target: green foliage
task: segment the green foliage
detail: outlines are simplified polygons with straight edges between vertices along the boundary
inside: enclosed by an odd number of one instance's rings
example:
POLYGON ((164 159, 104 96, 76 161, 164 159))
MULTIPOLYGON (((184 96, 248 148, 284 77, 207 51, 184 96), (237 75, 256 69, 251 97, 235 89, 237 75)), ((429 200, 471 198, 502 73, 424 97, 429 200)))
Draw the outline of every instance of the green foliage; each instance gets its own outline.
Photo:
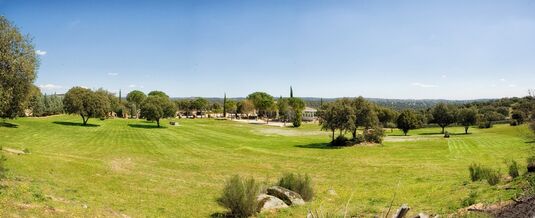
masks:
POLYGON ((511 116, 511 117, 515 122, 516 120, 517 125, 523 124, 526 118, 526 114, 523 112, 519 110, 514 110, 511 116))
POLYGON ((157 122, 157 126, 160 127, 160 119, 164 118, 173 117, 176 111, 175 106, 170 100, 169 98, 163 97, 160 95, 150 95, 141 103, 141 116, 148 120, 153 120, 157 122))
POLYGON ((453 123, 456 121, 455 112, 455 108, 451 106, 444 103, 440 103, 436 105, 431 109, 432 118, 433 118, 430 122, 435 123, 438 125, 442 128, 442 133, 444 133, 444 128, 453 123))
POLYGON ((389 124, 395 123, 399 113, 389 108, 384 107, 380 107, 377 111, 377 114, 379 122, 382 124, 382 127, 387 128, 391 127, 390 126, 389 124))
POLYGON ((293 127, 297 127, 296 128, 301 126, 302 122, 302 113, 301 111, 297 111, 294 116, 292 121, 293 127))
POLYGON ((3 16, 0 16, 0 118, 14 118, 23 113, 31 96, 32 88, 34 87, 33 82, 36 77, 39 61, 29 36, 23 36, 16 27, 3 16))
POLYGON ((83 125, 86 125, 89 118, 100 118, 105 117, 110 110, 110 104, 109 100, 106 96, 101 93, 97 93, 85 88, 79 87, 72 87, 65 95, 63 101, 64 106, 67 113, 75 114, 79 114, 83 120, 83 125))
POLYGON ((239 175, 235 175, 226 181, 225 186, 221 195, 217 200, 218 204, 229 209, 229 215, 235 217, 248 217, 254 215, 257 211, 257 204, 258 206, 257 197, 260 192, 260 186, 253 178, 243 179, 239 175))
POLYGON ((165 98, 169 98, 169 97, 166 93, 162 91, 155 90, 150 92, 149 91, 148 96, 157 96, 165 98))
POLYGON ((256 109, 259 116, 267 116, 268 110, 273 106, 274 102, 274 100, 272 96, 264 92, 255 92, 247 96, 247 99, 251 101, 253 104, 255 109, 256 109))
POLYGON ((136 90, 134 90, 127 94, 126 99, 128 103, 131 110, 130 113, 131 116, 138 116, 139 110, 141 106, 141 104, 145 99, 147 97, 142 91, 136 90))
POLYGON ((474 163, 472 163, 469 167, 470 178, 472 182, 477 181, 478 181, 484 178, 485 175, 483 167, 481 165, 474 163))
POLYGON ((209 103, 206 99, 199 97, 192 101, 191 104, 192 109, 197 110, 197 111, 202 118, 203 115, 203 111, 207 110, 209 103))
POLYGON ((282 98, 282 96, 278 99, 277 103, 277 107, 279 115, 279 120, 283 122, 287 122, 290 116, 290 106, 287 98, 282 98))
POLYGON ((470 177, 472 181, 479 181, 485 179, 486 179, 489 184, 492 185, 496 185, 500 180, 500 175, 499 171, 490 168, 484 167, 478 164, 472 163, 469 167, 470 177))
POLYGON ((473 191, 471 191, 467 197, 463 199, 462 199, 461 203, 461 207, 467 207, 476 203, 477 193, 473 191))
POLYGON ((397 119, 396 124, 397 124, 397 128, 401 129, 404 133, 406 136, 409 131, 409 130, 417 128, 418 126, 419 121, 417 117, 415 112, 411 110, 405 110, 400 113, 400 114, 397 119))
POLYGON ((382 143, 384 136, 385 136, 384 131, 381 127, 376 127, 374 128, 365 130, 363 135, 366 142, 377 143, 382 143))
POLYGON ((251 100, 249 100, 245 99, 237 103, 237 107, 238 113, 245 114, 249 115, 249 114, 253 112, 254 108, 254 106, 251 100))
POLYGON ((331 143, 332 146, 345 146, 349 145, 349 139, 342 135, 340 135, 336 137, 331 143))
POLYGON ((306 173, 305 175, 299 174, 289 173, 285 173, 279 180, 277 185, 293 191, 300 194, 303 199, 303 200, 308 201, 312 200, 314 193, 313 191, 311 178, 306 173))
POLYGON ((485 179, 487 180, 488 184, 493 186, 499 183, 500 179, 500 174, 498 170, 491 169, 489 168, 485 168, 484 173, 485 179))
POLYGON ((514 160, 510 161, 507 165, 508 165, 508 174, 513 178, 515 178, 519 176, 519 168, 518 163, 514 160))
POLYGON ((468 130, 470 126, 475 125, 477 122, 477 110, 474 108, 463 108, 459 110, 457 114, 457 122, 458 122, 465 127, 465 134, 468 134, 468 130))

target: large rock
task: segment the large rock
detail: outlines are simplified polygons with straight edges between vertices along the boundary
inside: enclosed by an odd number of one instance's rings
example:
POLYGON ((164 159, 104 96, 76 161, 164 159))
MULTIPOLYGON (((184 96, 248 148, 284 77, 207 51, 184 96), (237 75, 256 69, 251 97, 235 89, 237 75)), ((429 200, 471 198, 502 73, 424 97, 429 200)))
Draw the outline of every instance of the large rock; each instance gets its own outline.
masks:
POLYGON ((300 195, 300 194, 279 186, 272 186, 267 189, 267 193, 270 195, 274 196, 284 201, 286 204, 291 206, 296 205, 303 205, 306 203, 305 202, 300 195))
POLYGON ((260 194, 257 198, 258 203, 258 207, 257 211, 260 212, 268 211, 283 208, 287 208, 288 206, 285 202, 278 198, 273 196, 264 194, 260 194))

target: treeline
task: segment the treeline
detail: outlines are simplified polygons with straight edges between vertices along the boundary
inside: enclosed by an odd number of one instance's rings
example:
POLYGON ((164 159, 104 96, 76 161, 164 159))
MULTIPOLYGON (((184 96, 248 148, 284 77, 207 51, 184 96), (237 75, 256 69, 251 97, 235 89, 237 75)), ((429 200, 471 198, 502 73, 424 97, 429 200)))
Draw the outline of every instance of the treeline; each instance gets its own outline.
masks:
POLYGON ((28 102, 28 110, 22 115, 27 116, 32 116, 36 117, 45 116, 55 115, 64 113, 63 106, 63 97, 56 94, 50 95, 42 94, 38 88, 34 86, 31 93, 30 98, 28 102))
POLYGON ((331 131, 332 145, 338 145, 357 144, 363 142, 375 142, 380 143, 384 135, 383 128, 398 128, 403 131, 405 135, 412 129, 433 125, 441 127, 441 133, 448 135, 444 128, 453 125, 459 125, 465 127, 465 133, 468 134, 469 127, 476 125, 480 128, 491 128, 496 122, 509 123, 512 125, 519 125, 535 119, 535 99, 532 95, 522 98, 507 98, 485 102, 473 102, 460 105, 443 103, 439 103, 431 107, 419 110, 409 109, 398 111, 382 106, 360 97, 354 99, 346 98, 338 99, 332 102, 322 103, 318 112, 319 120, 322 130, 331 131), (351 133, 352 139, 346 139, 345 135, 351 133), (362 133, 356 134, 359 128, 363 129, 362 133), (338 137, 335 138, 335 131, 338 131, 338 137))
MULTIPOLYGON (((439 103, 445 103, 455 105, 461 105, 469 103, 473 103, 488 102, 493 100, 491 99, 463 100, 454 100, 432 99, 394 99, 372 98, 364 98, 367 100, 380 106, 389 108, 393 109, 397 111, 401 111, 405 109, 424 110, 433 106, 439 103)), ((307 97, 303 99, 309 107, 318 108, 324 103, 328 103, 342 98, 325 98, 307 97)))

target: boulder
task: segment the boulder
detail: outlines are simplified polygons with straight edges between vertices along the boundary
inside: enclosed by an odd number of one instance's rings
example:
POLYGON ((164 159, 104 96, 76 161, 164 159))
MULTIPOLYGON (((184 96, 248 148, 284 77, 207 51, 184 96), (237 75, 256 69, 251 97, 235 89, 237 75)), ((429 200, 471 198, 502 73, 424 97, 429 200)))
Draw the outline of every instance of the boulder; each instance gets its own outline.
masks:
POLYGON ((257 197, 258 205, 257 211, 260 212, 274 210, 282 208, 287 208, 288 206, 285 202, 278 198, 273 196, 264 194, 261 194, 257 197))
POLYGON ((303 205, 306 203, 305 202, 300 195, 300 194, 279 186, 272 186, 267 189, 267 194, 274 196, 284 201, 286 204, 291 206, 296 205, 303 205))

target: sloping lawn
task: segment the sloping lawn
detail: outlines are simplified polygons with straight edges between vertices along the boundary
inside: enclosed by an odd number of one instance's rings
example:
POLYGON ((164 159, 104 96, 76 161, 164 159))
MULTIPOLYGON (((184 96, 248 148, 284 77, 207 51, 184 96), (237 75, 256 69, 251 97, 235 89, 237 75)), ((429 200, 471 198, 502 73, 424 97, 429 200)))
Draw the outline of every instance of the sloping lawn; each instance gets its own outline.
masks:
POLYGON ((456 211, 470 191, 478 192, 478 201, 493 202, 508 199, 518 191, 489 186, 486 182, 470 182, 467 169, 469 164, 475 162, 501 169, 502 174, 507 173, 504 161, 513 159, 525 166, 525 158, 532 152, 527 126, 511 127, 507 125, 498 125, 491 129, 470 128, 471 134, 465 135, 462 127, 447 128, 452 134, 450 139, 443 138, 438 127, 411 131, 406 138, 399 131, 389 132, 383 145, 364 146, 332 149, 325 145, 329 140, 329 132, 321 132, 316 124, 308 124, 299 129, 274 127, 204 119, 191 120, 179 119, 180 126, 164 125, 164 128, 153 128, 156 124, 140 120, 111 119, 103 121, 91 118, 89 127, 80 126, 81 117, 64 115, 45 118, 22 118, 7 122, 17 126, 0 126, 0 146, 21 150, 29 149, 31 154, 19 155, 3 152, 7 159, 8 176, 0 195, 0 215, 9 217, 46 216, 69 217, 73 216, 104 217, 114 216, 147 217, 169 216, 174 217, 205 217, 226 211, 215 202, 226 178, 234 174, 254 177, 261 182, 272 183, 284 172, 308 173, 313 179, 316 198, 306 206, 284 210, 276 214, 263 214, 259 216, 305 217, 308 208, 338 213, 347 209, 350 214, 363 215, 382 212, 387 208, 395 191, 394 205, 410 204, 412 213, 424 212, 445 214, 456 211))

